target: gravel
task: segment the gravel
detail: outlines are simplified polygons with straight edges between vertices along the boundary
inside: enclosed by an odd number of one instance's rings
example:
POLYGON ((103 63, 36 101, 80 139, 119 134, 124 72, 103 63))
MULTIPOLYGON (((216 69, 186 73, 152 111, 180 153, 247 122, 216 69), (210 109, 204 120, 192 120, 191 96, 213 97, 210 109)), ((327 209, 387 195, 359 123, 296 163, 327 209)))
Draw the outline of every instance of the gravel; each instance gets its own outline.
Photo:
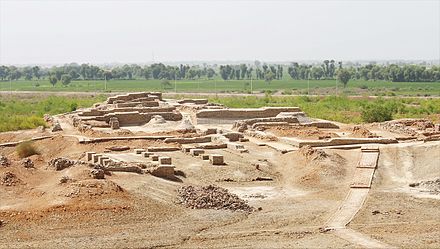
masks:
POLYGON ((203 186, 205 187, 189 186, 183 186, 178 190, 178 194, 179 202, 186 207, 194 209, 208 209, 240 211, 250 212, 254 211, 254 208, 248 205, 245 201, 241 199, 236 195, 231 193, 226 189, 213 185, 203 186))
POLYGON ((25 158, 20 161, 22 162, 20 162, 23 167, 28 168, 34 168, 34 164, 32 160, 28 158, 25 158))
POLYGON ((10 162, 7 157, 0 155, 0 166, 1 166, 5 167, 10 166, 10 162))
POLYGON ((67 158, 59 157, 60 158, 55 158, 49 161, 48 164, 51 167, 55 168, 56 171, 62 170, 69 167, 73 166, 76 162, 67 158))

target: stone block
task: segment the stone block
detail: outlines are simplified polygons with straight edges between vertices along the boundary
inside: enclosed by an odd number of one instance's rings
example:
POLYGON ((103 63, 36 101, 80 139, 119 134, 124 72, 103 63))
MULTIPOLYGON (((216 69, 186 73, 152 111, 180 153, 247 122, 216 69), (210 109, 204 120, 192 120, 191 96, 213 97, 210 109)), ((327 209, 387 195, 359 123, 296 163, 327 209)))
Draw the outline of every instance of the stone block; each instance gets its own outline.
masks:
POLYGON ((171 161, 172 161, 171 157, 163 156, 165 157, 159 157, 158 160, 160 165, 171 165, 171 161))
POLYGON ((134 149, 135 154, 142 154, 140 153, 147 151, 144 149, 134 149))
POLYGON ((151 161, 158 161, 159 160, 159 156, 157 155, 152 155, 149 157, 153 160, 151 161))
POLYGON ((224 165, 224 159, 223 155, 213 154, 211 155, 210 156, 210 161, 212 165, 224 165))
POLYGON ((99 164, 104 165, 103 162, 105 159, 109 159, 109 158, 105 156, 101 156, 98 161, 99 164))
POLYGON ((99 162, 99 158, 103 156, 100 154, 93 154, 92 157, 92 163, 98 163, 99 162))
POLYGON ((140 154, 144 157, 149 157, 155 153, 149 152, 143 152, 140 154))
POLYGON ((104 166, 110 165, 108 164, 113 160, 109 159, 104 159, 102 163, 103 167, 104 166))
POLYGON ((204 150, 202 149, 191 149, 190 152, 191 155, 194 156, 198 156, 202 154, 204 154, 204 150))
POLYGON ((86 155, 87 161, 91 161, 92 160, 92 156, 97 153, 95 152, 86 152, 86 155))
POLYGON ((175 166, 173 165, 160 165, 152 171, 151 174, 155 176, 162 177, 169 177, 174 175, 174 170, 175 166))
POLYGON ((202 158, 200 159, 205 160, 209 160, 209 155, 205 154, 203 154, 199 156, 202 158))

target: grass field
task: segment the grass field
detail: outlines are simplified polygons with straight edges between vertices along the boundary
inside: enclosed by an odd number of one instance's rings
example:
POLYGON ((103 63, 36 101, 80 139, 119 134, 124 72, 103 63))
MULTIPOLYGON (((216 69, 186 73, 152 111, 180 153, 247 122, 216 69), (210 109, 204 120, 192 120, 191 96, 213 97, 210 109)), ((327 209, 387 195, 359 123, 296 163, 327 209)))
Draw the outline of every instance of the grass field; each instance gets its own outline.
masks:
POLYGON ((43 119, 43 114, 58 114, 72 111, 80 107, 86 107, 90 106, 94 103, 101 101, 106 98, 102 96, 93 97, 63 97, 52 96, 48 97, 37 97, 24 99, 15 97, 1 97, 0 102, 0 132, 34 128, 40 126, 45 126, 46 124, 43 119))
MULTIPOLYGON (((440 122, 440 98, 429 99, 392 97, 384 99, 380 98, 355 98, 328 96, 327 97, 287 96, 277 96, 267 95, 264 97, 258 97, 254 96, 244 97, 209 97, 209 101, 223 104, 232 108, 245 107, 280 106, 298 106, 311 117, 324 119, 347 123, 363 123, 361 114, 365 108, 372 105, 378 107, 384 107, 391 111, 393 118, 424 117, 440 122)), ((28 98, 20 98, 12 96, 0 98, 0 132, 7 131, 33 128, 44 125, 43 116, 45 113, 52 114, 56 114, 68 112, 80 107, 87 107, 93 104, 104 100, 105 96, 85 97, 71 96, 67 97, 55 96, 43 96, 28 98)))
MULTIPOLYGON (((170 85, 164 89, 160 80, 112 80, 108 81, 106 91, 110 92, 125 91, 129 92, 138 91, 159 91, 178 92, 227 92, 250 93, 251 88, 249 80, 232 80, 226 81, 218 80, 195 80, 191 81, 187 80, 179 81, 170 81, 170 85)), ((373 81, 355 81, 353 80, 348 83, 347 89, 343 89, 342 85, 338 83, 338 94, 355 95, 386 96, 440 96, 440 82, 395 82, 373 81)), ((309 93, 312 95, 334 95, 336 92, 336 80, 310 80, 309 85, 306 80, 294 80, 284 79, 282 80, 274 80, 269 84, 261 80, 254 80, 252 86, 253 92, 260 92, 267 91, 278 92, 284 94, 296 94, 303 95, 309 93)), ((11 83, 6 81, 0 82, 0 91, 48 91, 103 92, 105 87, 104 81, 74 81, 67 86, 63 86, 59 83, 54 87, 46 80, 41 80, 38 87, 34 86, 38 81, 23 81, 14 81, 11 83)))

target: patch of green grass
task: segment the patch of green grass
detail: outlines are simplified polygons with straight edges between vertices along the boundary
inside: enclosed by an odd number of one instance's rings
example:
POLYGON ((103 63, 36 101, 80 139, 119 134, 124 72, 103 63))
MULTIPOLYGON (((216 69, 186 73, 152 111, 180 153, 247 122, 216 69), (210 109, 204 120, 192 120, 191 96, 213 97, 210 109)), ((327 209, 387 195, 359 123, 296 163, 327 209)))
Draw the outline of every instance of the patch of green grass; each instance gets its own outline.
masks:
POLYGON ((104 100, 106 98, 102 96, 90 98, 92 97, 71 97, 51 96, 49 97, 38 97, 25 99, 14 97, 3 97, 0 101, 0 132, 17 130, 30 129, 40 126, 45 126, 46 124, 42 116, 47 113, 52 115, 62 113, 73 111, 81 107, 88 107, 97 102, 104 100))

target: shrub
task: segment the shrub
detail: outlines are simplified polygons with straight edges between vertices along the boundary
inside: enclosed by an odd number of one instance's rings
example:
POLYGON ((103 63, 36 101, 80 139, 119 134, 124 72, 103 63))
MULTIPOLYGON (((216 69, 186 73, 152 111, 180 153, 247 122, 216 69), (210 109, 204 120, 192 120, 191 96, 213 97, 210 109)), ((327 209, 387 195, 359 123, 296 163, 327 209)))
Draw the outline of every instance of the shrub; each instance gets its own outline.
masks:
POLYGON ((28 157, 34 155, 39 154, 36 149, 33 145, 33 143, 29 141, 25 142, 23 142, 19 144, 16 148, 16 151, 19 157, 22 158, 28 157))
POLYGON ((75 102, 74 102, 70 104, 70 109, 71 113, 72 111, 76 111, 78 107, 78 104, 75 102))
POLYGON ((285 90, 280 94, 285 95, 292 95, 292 90, 287 89, 285 90))
POLYGON ((363 121, 368 123, 375 122, 382 122, 387 121, 392 119, 392 109, 387 106, 385 106, 381 104, 371 104, 364 106, 361 113, 361 117, 363 121))

